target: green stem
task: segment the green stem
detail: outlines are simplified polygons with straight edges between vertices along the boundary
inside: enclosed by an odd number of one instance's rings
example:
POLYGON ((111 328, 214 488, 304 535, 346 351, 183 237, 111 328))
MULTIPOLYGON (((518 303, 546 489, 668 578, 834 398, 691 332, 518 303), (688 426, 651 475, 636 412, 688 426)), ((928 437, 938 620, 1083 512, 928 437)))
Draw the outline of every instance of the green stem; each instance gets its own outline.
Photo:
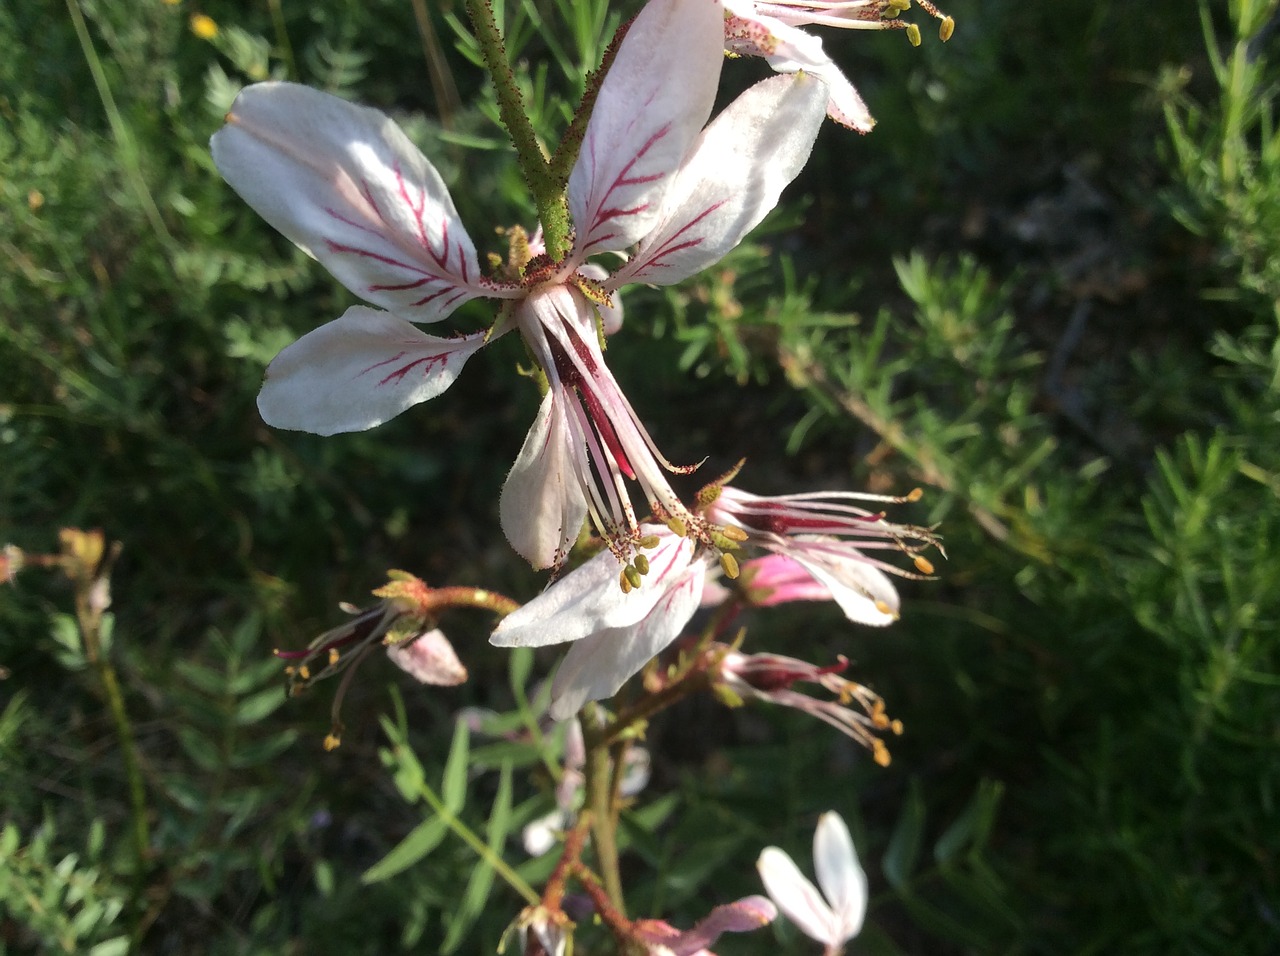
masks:
POLYGON ((495 87, 501 120, 511 138, 517 154, 517 161, 533 197, 541 225, 548 255, 554 260, 564 259, 571 247, 571 227, 565 195, 567 179, 552 175, 548 162, 527 114, 515 76, 507 61, 504 42, 489 0, 465 0, 480 51, 495 87))
POLYGON ((443 802, 426 783, 420 783, 419 794, 444 821, 451 830, 472 848, 479 857, 493 867, 496 872, 518 893, 531 905, 537 905, 540 901, 540 897, 525 880, 521 877, 473 831, 445 806, 443 802))
POLYGON ((590 814, 593 839, 601 878, 609 898, 618 912, 625 916, 625 905, 622 888, 611 803, 613 777, 607 735, 598 725, 594 717, 599 712, 595 704, 589 704, 580 715, 586 755, 584 771, 587 809, 590 814))

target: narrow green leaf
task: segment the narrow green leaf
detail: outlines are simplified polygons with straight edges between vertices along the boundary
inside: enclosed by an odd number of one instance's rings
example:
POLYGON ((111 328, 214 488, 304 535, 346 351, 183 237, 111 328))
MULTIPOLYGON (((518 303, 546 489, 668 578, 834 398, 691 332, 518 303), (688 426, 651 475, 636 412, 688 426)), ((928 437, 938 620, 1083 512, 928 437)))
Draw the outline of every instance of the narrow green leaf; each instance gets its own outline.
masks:
POLYGON ((960 851, 966 848, 980 848, 989 832, 1003 794, 1003 785, 997 781, 982 780, 963 813, 947 828, 934 846, 934 858, 942 866, 949 864, 960 851))
POLYGON ((890 884, 899 891, 906 892, 920 852, 925 822, 925 807, 917 779, 913 779, 907 800, 894 830, 882 861, 883 871, 890 884))
MULTIPOLYGON (((472 873, 459 905, 450 918, 447 934, 441 949, 442 956, 446 956, 456 950, 483 910, 493 884, 495 873, 492 863, 487 859, 480 859, 472 873)), ((512 790, 511 767, 507 764, 502 770, 498 789, 487 826, 487 845, 493 856, 500 856, 505 843, 511 816, 512 790)))
POLYGON ((380 882, 398 874, 423 858, 437 848, 448 832, 448 828, 443 818, 434 816, 418 825, 380 860, 362 874, 361 881, 366 885, 380 882))
POLYGON ((465 721, 459 719, 455 724, 455 729, 443 776, 441 794, 445 806, 454 814, 459 814, 465 805, 469 754, 469 727, 465 721))

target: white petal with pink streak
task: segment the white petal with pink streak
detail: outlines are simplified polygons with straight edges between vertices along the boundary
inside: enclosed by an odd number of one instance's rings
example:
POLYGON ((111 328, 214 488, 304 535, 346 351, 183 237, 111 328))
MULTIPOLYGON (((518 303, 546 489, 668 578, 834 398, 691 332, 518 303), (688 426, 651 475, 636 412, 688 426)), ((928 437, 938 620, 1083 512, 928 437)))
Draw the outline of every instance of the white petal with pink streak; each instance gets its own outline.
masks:
POLYGON ((481 278, 475 251, 438 172, 387 115, 298 84, 270 82, 252 85, 240 93, 227 116, 227 124, 210 141, 215 163, 225 179, 266 221, 322 263, 346 287, 366 301, 423 323, 440 320, 466 300, 482 295, 512 297, 516 291, 495 287, 481 278))
POLYGON ((808 159, 825 114, 827 87, 809 75, 774 76, 746 90, 705 129, 665 196, 659 218, 628 263, 615 273, 606 286, 612 289, 633 281, 667 284, 678 282, 717 262, 734 247, 774 208, 783 189, 794 179, 808 159))
POLYGON ((720 0, 651 0, 633 21, 602 84, 568 186, 569 207, 578 235, 575 252, 579 260, 599 252, 620 251, 643 238, 656 220, 663 195, 692 142, 710 115, 719 79, 723 45, 723 12, 720 0))
POLYGON ((445 339, 427 335, 412 324, 389 313, 355 305, 340 317, 310 332, 280 352, 270 364, 257 403, 264 422, 275 427, 325 435, 369 429, 448 389, 466 361, 484 343, 484 333, 445 339))

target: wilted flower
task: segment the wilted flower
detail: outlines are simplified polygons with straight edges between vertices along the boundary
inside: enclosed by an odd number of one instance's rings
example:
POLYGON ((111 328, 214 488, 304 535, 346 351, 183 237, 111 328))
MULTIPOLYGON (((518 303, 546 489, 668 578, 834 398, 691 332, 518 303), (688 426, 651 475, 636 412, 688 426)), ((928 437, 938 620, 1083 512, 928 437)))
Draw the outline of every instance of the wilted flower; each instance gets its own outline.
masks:
POLYGON ((284 349, 269 366, 258 404, 268 424, 323 434, 368 429, 448 389, 471 354, 491 339, 517 328, 545 376, 548 391, 501 495, 502 528, 517 551, 538 568, 560 564, 587 517, 624 564, 638 554, 642 537, 624 481, 636 481, 654 513, 679 518, 687 513, 663 473, 677 469, 662 457, 603 361, 598 311, 627 282, 676 283, 721 259, 765 216, 808 157, 823 116, 827 90, 812 76, 776 77, 754 85, 705 128, 718 87, 723 36, 721 3, 652 0, 630 26, 599 91, 566 191, 575 230, 574 246, 564 261, 552 262, 516 241, 506 270, 491 278, 481 274, 475 248, 437 171, 387 116, 300 85, 266 82, 243 90, 211 144, 221 174, 266 220, 328 268, 341 283, 377 309, 358 305, 284 349), (438 322, 475 297, 495 299, 504 305, 492 330, 450 338, 429 337, 413 324, 438 322), (604 279, 587 257, 630 250, 624 265, 604 279))
POLYGON ((789 855, 777 847, 767 847, 760 856, 756 866, 769 895, 784 915, 807 935, 825 945, 824 956, 839 956, 846 942, 858 935, 862 927, 867 903, 866 877, 858 861, 847 826, 836 812, 822 814, 815 832, 813 853, 815 870, 822 893, 803 875, 789 855))
POLYGON ((887 730, 899 735, 902 731, 902 722, 888 718, 882 699, 868 688, 840 676, 850 663, 842 656, 832 665, 820 666, 786 656, 767 653, 743 654, 735 650, 726 650, 716 670, 717 690, 733 705, 744 699, 755 699, 800 710, 828 723, 869 748, 876 762, 885 767, 891 761, 888 750, 878 734, 887 730), (833 695, 835 699, 820 699, 793 689, 798 683, 814 683, 833 695))
MULTIPOLYGON (((388 584, 372 592, 382 601, 363 610, 345 606, 352 616, 347 622, 322 634, 301 651, 274 650, 275 656, 292 662, 286 667, 291 697, 299 694, 312 684, 359 664, 375 646, 385 646, 392 661, 421 683, 443 686, 454 686, 467 681, 468 673, 444 633, 434 626, 434 614, 445 604, 435 596, 446 592, 435 591, 415 576, 401 571, 390 571, 388 584)), ((340 744, 341 724, 338 715, 350 672, 336 692, 333 707, 333 727, 325 742, 326 749, 332 750, 340 744)))
MULTIPOLYGON (((830 90, 826 113, 836 122, 863 133, 870 131, 875 122, 855 88, 823 49, 820 39, 798 28, 809 25, 857 29, 898 29, 906 31, 914 46, 921 42, 917 25, 899 19, 900 14, 910 9, 911 0, 754 0, 725 0, 725 48, 728 53, 764 57, 772 68, 781 73, 807 72, 821 79, 830 90)), ((915 0, 929 15, 941 20, 940 35, 945 42, 954 31, 954 20, 943 14, 928 0, 915 0)))
POLYGON ((505 953, 508 938, 514 931, 519 941, 518 956, 565 956, 572 933, 572 924, 562 912, 549 910, 540 904, 524 909, 504 933, 497 950, 499 954, 505 953))
POLYGON ((750 932, 768 924, 776 918, 777 910, 769 900, 760 896, 750 896, 732 903, 716 907, 690 930, 681 932, 662 920, 638 920, 632 925, 633 937, 645 945, 650 956, 714 956, 708 948, 725 932, 750 932))

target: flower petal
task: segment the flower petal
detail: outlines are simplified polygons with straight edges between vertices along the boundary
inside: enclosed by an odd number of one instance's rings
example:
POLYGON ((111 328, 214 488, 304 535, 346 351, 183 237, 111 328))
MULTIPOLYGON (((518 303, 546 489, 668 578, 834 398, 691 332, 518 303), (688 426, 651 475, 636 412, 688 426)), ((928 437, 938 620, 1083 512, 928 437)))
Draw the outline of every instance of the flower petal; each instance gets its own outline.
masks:
POLYGON ((776 847, 766 847, 757 861, 757 869, 769 896, 783 913, 803 932, 811 938, 829 945, 838 945, 842 940, 838 935, 838 921, 816 888, 800 871, 788 854, 776 847))
POLYGON ((819 885, 830 904, 840 925, 839 931, 843 940, 851 939, 860 932, 867 907, 867 880, 859 862, 847 826, 836 812, 827 812, 820 817, 814 838, 814 865, 819 885))
POLYGON ((268 367, 257 405, 264 420, 271 426, 325 435, 369 429, 446 390, 453 383, 466 360, 484 343, 484 333, 447 339, 427 335, 412 324, 385 312, 355 305, 339 318, 310 332, 280 352, 268 367))
POLYGON ((726 932, 740 933, 754 931, 772 922, 777 916, 777 909, 767 898, 756 895, 741 899, 733 903, 717 906, 690 930, 680 934, 677 938, 665 941, 664 945, 676 956, 694 956, 708 952, 707 948, 726 932))
POLYGON ((726 23, 725 47, 730 52, 764 57, 772 69, 780 73, 806 72, 823 81, 828 88, 827 114, 834 121, 862 133, 869 132, 876 124, 862 99, 848 79, 825 51, 819 38, 774 17, 736 9, 741 4, 734 4, 734 14, 726 23))
POLYGON ((898 620, 900 603, 897 592, 887 575, 875 567, 850 546, 837 543, 833 548, 814 549, 812 545, 819 542, 796 541, 797 547, 790 548, 787 553, 800 564, 819 582, 829 589, 832 597, 851 621, 876 626, 886 626, 898 620), (836 553, 843 547, 846 554, 836 553))
MULTIPOLYGON (((616 694, 623 684, 679 635, 698 607, 706 570, 705 562, 699 561, 691 565, 673 581, 648 614, 637 624, 604 630, 575 643, 556 672, 552 687, 550 715, 554 720, 565 720, 577 713, 587 701, 606 699, 616 694)), ((656 586, 647 580, 639 590, 656 586)))
POLYGON ((422 322, 437 321, 474 296, 507 294, 481 279, 474 249, 439 174, 387 115, 298 84, 270 82, 252 85, 240 93, 227 116, 227 125, 210 140, 214 160, 223 177, 265 220, 323 264, 346 287, 366 301, 422 322))
POLYGON ((602 83, 568 186, 569 208, 578 232, 576 255, 580 260, 601 251, 620 251, 638 241, 656 220, 662 195, 693 140, 711 114, 723 57, 723 15, 720 0, 651 0, 631 24, 602 83))
POLYGON ((432 629, 411 640, 387 645, 387 654, 393 662, 421 683, 439 686, 455 686, 468 680, 468 673, 448 639, 440 629, 432 629))
POLYGON ((694 544, 689 539, 677 537, 662 525, 641 525, 641 534, 659 534, 659 546, 648 553, 650 571, 641 587, 624 594, 619 584, 620 563, 611 552, 603 551, 569 573, 499 623, 489 641, 496 646, 541 646, 579 640, 608 629, 634 625, 646 616, 668 589, 664 582, 677 576, 689 566, 694 544))
POLYGON ((616 272, 606 287, 613 288, 634 281, 673 285, 721 259, 774 208, 782 191, 795 177, 808 159, 825 114, 826 86, 809 75, 797 74, 770 78, 751 87, 726 108, 703 133, 664 198, 660 217, 629 262, 616 272))
POLYGON ((500 519, 503 530, 515 550, 536 568, 556 567, 563 562, 587 515, 587 502, 577 478, 575 455, 566 409, 567 402, 572 400, 562 388, 552 388, 543 399, 533 425, 503 487, 500 502, 500 519))

